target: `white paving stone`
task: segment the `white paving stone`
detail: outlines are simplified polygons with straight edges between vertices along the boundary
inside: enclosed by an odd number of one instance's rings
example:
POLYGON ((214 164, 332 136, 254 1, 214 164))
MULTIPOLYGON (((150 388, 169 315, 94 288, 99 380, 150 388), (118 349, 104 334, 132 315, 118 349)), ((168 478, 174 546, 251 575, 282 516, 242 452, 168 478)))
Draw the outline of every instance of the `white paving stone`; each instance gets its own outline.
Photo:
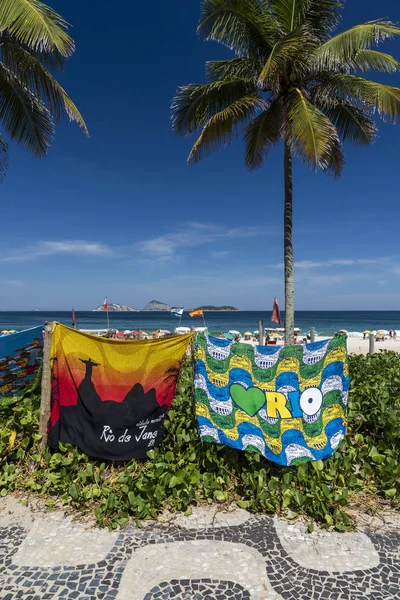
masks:
POLYGON ((195 541, 177 542, 170 545, 160 544, 143 547, 135 551, 127 565, 120 584, 117 600, 142 600, 151 589, 162 582, 180 579, 206 579, 226 580, 240 584, 251 593, 252 600, 276 600, 281 597, 270 589, 266 573, 264 559, 257 551, 243 544, 208 540, 199 540, 195 541))
POLYGON ((198 529, 210 526, 219 527, 229 527, 241 525, 251 518, 251 514, 245 510, 235 506, 232 507, 228 510, 221 510, 215 507, 202 506, 192 507, 192 515, 186 516, 182 513, 164 514, 164 519, 180 527, 187 529, 198 529))
POLYGON ((65 517, 59 513, 42 515, 35 520, 27 536, 13 558, 13 563, 19 566, 29 566, 54 567, 62 565, 72 565, 93 563, 104 560, 116 541, 118 534, 98 529, 85 529, 82 525, 72 522, 72 517, 65 517))
POLYGON ((304 568, 341 573, 354 570, 375 568, 379 563, 379 555, 371 541, 363 532, 348 532, 344 533, 332 532, 317 529, 312 533, 307 533, 305 524, 300 522, 290 523, 275 517, 274 522, 277 533, 284 549, 295 562, 304 568))

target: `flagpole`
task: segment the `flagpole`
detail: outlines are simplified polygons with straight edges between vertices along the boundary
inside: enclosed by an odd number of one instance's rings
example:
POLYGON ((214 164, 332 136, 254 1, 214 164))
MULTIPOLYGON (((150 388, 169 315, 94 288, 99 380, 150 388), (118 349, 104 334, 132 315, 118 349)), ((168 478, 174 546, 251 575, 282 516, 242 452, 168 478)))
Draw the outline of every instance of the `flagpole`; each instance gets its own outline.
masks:
POLYGON ((109 330, 110 328, 109 315, 108 304, 107 302, 107 310, 106 308, 107 316, 107 324, 109 330))
POLYGON ((204 310, 202 310, 203 322, 206 329, 207 327, 204 315, 204 310))

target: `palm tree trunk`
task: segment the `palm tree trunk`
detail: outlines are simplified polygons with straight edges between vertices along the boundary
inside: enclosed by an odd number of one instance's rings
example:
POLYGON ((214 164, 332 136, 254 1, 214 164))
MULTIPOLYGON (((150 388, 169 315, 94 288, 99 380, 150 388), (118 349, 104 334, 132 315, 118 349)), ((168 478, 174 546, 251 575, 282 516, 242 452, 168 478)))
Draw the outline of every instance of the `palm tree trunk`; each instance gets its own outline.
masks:
POLYGON ((293 211, 292 160, 292 150, 289 143, 284 142, 284 186, 285 190, 284 207, 284 261, 285 303, 285 345, 289 345, 294 343, 294 267, 293 248, 292 231, 293 211))

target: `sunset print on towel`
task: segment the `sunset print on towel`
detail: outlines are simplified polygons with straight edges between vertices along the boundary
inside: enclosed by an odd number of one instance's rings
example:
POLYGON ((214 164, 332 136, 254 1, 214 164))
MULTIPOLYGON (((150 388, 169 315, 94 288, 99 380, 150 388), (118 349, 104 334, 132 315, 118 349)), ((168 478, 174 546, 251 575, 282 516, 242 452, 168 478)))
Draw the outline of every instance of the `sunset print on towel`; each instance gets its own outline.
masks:
POLYGON ((163 339, 132 341, 98 338, 56 323, 52 337, 51 359, 52 367, 52 407, 49 428, 49 445, 57 449, 59 441, 77 446, 91 456, 113 460, 127 460, 145 457, 147 452, 160 442, 164 434, 164 417, 174 398, 177 380, 185 353, 191 339, 191 335, 163 339))

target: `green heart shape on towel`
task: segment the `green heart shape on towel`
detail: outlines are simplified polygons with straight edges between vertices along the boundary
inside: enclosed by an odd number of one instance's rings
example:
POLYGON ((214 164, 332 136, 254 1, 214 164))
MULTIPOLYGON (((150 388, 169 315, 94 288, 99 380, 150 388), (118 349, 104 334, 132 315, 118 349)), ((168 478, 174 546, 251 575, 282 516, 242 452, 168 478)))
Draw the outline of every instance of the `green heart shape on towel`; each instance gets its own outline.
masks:
POLYGON ((261 389, 254 387, 246 388, 239 384, 232 384, 230 387, 230 394, 235 403, 245 412, 252 417, 262 408, 266 401, 265 394, 261 389))

